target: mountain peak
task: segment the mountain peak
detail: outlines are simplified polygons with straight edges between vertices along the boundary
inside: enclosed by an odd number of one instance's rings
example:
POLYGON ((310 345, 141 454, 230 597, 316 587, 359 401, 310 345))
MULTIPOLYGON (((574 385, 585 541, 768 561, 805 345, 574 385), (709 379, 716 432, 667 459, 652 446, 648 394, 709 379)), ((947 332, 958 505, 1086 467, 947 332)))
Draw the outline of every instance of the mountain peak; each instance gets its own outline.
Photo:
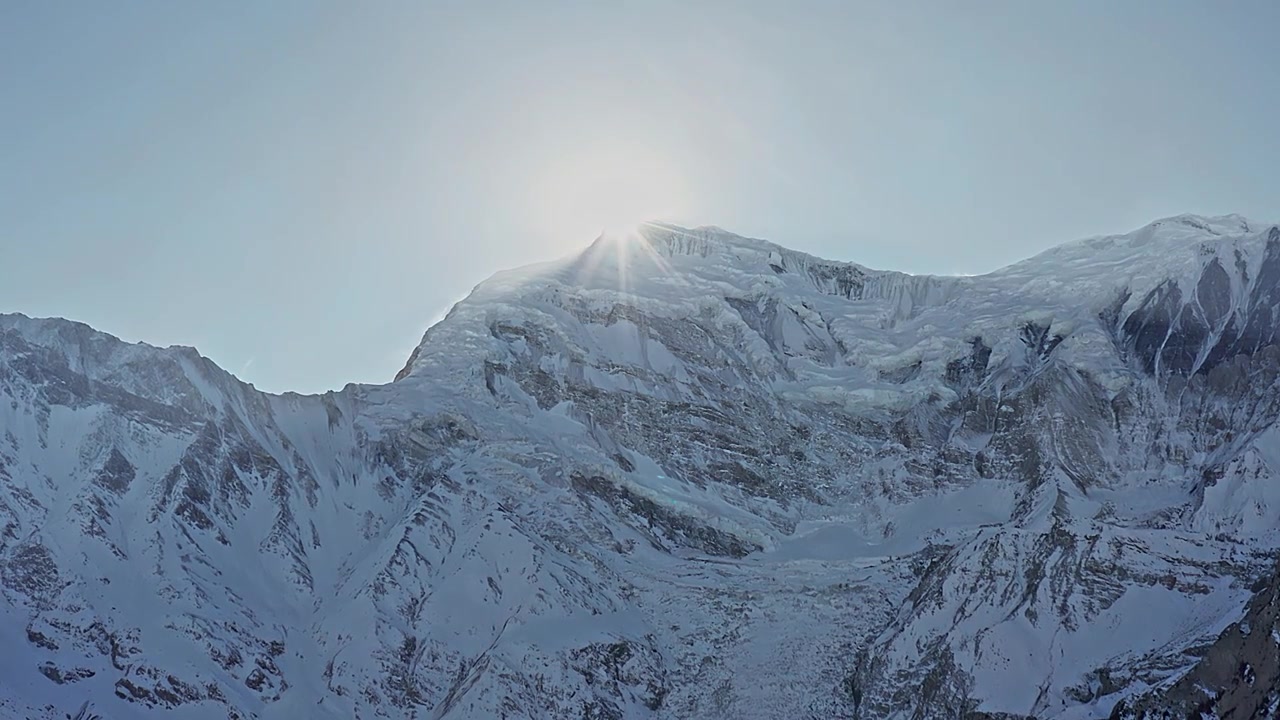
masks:
POLYGON ((1168 232, 1181 232, 1190 234, 1195 232, 1226 236, 1231 235, 1250 234, 1258 231, 1267 224, 1255 221, 1235 213, 1217 216, 1209 216, 1185 213, 1156 220, 1143 227, 1168 232))
POLYGON ((996 271, 990 275, 1001 277, 1040 275, 1053 278, 1060 283, 1076 279, 1086 279, 1094 283, 1119 277, 1136 278, 1139 285, 1199 272, 1204 256, 1222 253, 1240 253, 1241 257, 1255 256, 1260 253, 1269 224, 1247 219, 1239 215, 1207 216, 1184 214, 1156 220, 1128 233, 1096 236, 1057 245, 1029 258, 996 271))

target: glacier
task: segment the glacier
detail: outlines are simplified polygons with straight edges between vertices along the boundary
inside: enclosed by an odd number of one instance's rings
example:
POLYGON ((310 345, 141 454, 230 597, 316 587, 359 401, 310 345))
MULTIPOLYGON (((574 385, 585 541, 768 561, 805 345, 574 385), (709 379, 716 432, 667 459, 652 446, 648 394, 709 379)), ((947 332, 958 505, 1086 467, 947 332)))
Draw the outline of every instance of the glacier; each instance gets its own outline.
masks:
POLYGON ((1274 596, 1280 532, 1280 227, 1240 218, 1178 215, 1125 234, 1072 242, 984 276, 915 276, 822 259, 713 227, 687 229, 660 223, 600 238, 576 255, 491 277, 428 330, 395 381, 312 396, 261 393, 189 348, 130 344, 72 321, 0 314, 0 643, 0 717, 64 719, 83 707, 110 720, 160 717, 247 718, 1153 718, 1184 711, 1262 713, 1277 706, 1274 596), (1249 657, 1253 682, 1231 662, 1249 657))

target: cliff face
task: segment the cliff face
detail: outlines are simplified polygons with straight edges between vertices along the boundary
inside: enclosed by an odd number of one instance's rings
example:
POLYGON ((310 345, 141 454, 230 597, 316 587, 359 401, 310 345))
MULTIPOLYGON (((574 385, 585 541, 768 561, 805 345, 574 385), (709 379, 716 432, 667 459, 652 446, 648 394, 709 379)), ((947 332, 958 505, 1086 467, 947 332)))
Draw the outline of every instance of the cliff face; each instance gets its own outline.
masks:
POLYGON ((1280 714, 1280 571, 1255 586, 1256 594, 1248 604, 1242 619, 1229 625, 1203 653, 1192 669, 1173 683, 1122 701, 1114 709, 1110 720, 1154 720, 1210 717, 1249 720, 1267 720, 1280 714))
POLYGON ((652 226, 635 236, 603 238, 574 259, 493 277, 429 331, 394 383, 311 396, 261 394, 188 349, 129 345, 75 323, 0 315, 0 637, 14 651, 0 660, 0 711, 59 719, 88 700, 105 718, 159 717, 179 707, 186 717, 726 717, 1157 717, 1204 686, 1241 709, 1270 702, 1269 591, 1255 597, 1280 541, 1280 389, 1280 230, 1239 219, 1180 216, 1125 235, 1073 243, 984 277, 915 277, 827 261, 718 230, 652 226), (1254 668, 1231 685, 1225 659, 1240 655, 1254 668))

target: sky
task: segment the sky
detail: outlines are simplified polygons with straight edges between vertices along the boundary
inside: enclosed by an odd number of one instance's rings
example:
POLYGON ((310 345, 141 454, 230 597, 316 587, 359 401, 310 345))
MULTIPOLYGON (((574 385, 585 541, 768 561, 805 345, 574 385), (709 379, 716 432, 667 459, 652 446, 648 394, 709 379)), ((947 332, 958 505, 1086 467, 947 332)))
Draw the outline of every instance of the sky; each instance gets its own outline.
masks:
POLYGON ((721 227, 826 257, 908 272, 980 274, 1081 236, 1126 232, 1159 217, 1189 212, 1280 221, 1280 2, 1042 2, 536 2, 234 2, 0 2, 0 311, 73 318, 130 341, 190 345, 261 390, 313 392, 391 380, 427 327, 479 282, 498 270, 559 257, 583 248, 606 227, 650 218, 721 227))

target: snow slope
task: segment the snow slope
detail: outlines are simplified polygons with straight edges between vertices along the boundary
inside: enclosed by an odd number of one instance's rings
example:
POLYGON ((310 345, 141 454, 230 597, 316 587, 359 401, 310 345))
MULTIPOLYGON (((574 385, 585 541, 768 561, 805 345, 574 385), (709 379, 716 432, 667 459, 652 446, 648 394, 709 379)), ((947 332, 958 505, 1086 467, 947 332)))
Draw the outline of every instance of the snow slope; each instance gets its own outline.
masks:
POLYGON ((0 640, 15 650, 0 660, 0 715, 62 718, 86 701, 107 718, 349 718, 590 717, 611 718, 951 717, 978 712, 1049 718, 1105 718, 1119 701, 1174 683, 1195 664, 1195 654, 1239 618, 1278 547, 1280 229, 1241 219, 1177 216, 1124 235, 1074 242, 988 275, 959 278, 912 276, 821 259, 716 229, 649 225, 635 235, 602 237, 577 256, 492 277, 429 330, 394 383, 314 396, 260 394, 189 349, 130 345, 72 322, 0 315, 0 640))

